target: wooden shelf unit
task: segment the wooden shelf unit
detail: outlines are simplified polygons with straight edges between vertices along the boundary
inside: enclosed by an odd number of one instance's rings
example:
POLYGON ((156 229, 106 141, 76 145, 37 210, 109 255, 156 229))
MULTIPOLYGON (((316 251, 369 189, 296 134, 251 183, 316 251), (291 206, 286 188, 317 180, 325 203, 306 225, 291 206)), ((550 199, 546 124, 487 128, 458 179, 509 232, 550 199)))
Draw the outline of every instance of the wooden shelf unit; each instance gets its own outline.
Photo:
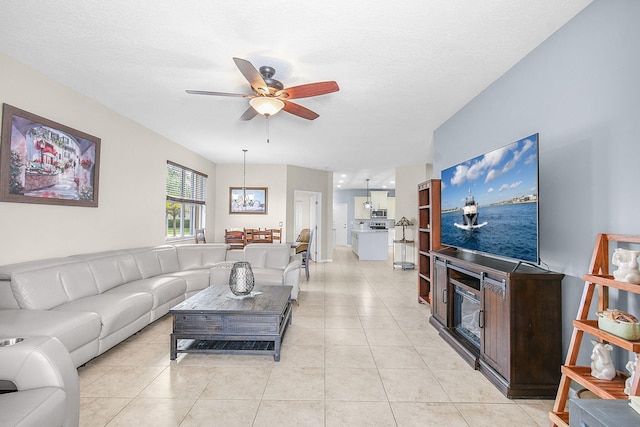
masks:
MULTIPOLYGON (((606 310, 609 306, 609 288, 614 288, 620 291, 640 294, 640 286, 614 280, 609 273, 609 242, 640 244, 640 236, 608 234, 598 234, 590 265, 590 272, 584 275, 585 283, 577 316, 573 323, 573 331, 565 364, 562 368, 562 374, 553 410, 548 414, 553 426, 569 426, 570 415, 566 410, 569 390, 572 380, 604 399, 629 399, 624 392, 625 381, 628 377, 625 373, 617 372, 616 377, 610 381, 597 379, 592 376, 590 366, 576 366, 583 335, 587 333, 602 342, 606 342, 631 352, 640 353, 640 341, 629 341, 599 329, 597 320, 588 319, 589 309, 596 290, 598 294, 598 311, 606 310)), ((631 395, 638 396, 640 391, 640 375, 636 375, 630 389, 631 395)), ((640 361, 636 365, 636 372, 640 372, 640 361)))
POLYGON ((418 301, 421 303, 430 304, 432 288, 431 284, 434 267, 430 251, 441 249, 441 230, 440 225, 441 181, 437 178, 418 184, 418 257, 417 261, 418 269, 418 301))

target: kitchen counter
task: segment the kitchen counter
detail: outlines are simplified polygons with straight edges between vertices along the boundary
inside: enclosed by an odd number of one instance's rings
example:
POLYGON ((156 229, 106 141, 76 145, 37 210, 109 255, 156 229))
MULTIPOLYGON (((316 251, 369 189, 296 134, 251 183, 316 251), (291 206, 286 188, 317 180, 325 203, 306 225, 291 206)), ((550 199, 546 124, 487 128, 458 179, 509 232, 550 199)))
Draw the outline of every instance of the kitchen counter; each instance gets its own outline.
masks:
POLYGON ((352 230, 352 251, 358 256, 360 260, 388 260, 388 230, 378 230, 367 229, 363 230, 352 230))

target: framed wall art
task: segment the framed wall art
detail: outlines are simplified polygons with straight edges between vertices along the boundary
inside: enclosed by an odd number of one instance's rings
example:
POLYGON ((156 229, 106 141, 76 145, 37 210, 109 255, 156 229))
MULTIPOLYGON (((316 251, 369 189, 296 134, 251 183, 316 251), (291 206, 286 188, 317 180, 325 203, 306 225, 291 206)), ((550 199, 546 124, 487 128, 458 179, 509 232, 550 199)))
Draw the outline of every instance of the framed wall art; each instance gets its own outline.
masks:
POLYGON ((0 201, 93 207, 98 207, 99 170, 100 156, 100 139, 66 126, 3 103, 2 132, 0 146, 0 201))
POLYGON ((230 187, 229 194, 229 214, 267 214, 267 197, 268 191, 267 187, 230 187))

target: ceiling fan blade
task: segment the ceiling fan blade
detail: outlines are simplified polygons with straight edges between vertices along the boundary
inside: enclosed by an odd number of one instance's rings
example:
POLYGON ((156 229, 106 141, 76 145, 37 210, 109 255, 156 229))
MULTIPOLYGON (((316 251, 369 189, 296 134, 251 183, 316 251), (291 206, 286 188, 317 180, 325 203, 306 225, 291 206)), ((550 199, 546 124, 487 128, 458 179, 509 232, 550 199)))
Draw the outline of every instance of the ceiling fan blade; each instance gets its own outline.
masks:
POLYGON ((221 92, 204 91, 198 90, 186 90, 185 92, 189 94, 206 95, 220 96, 233 97, 240 97, 249 98, 254 97, 254 95, 244 94, 227 93, 221 92))
POLYGON ((269 89, 262 76, 258 70, 248 61, 243 59, 234 57, 233 59, 237 66, 240 71, 247 80, 251 85, 254 90, 259 93, 265 94, 269 94, 269 89))
POLYGON ((258 113, 254 108, 250 106, 242 115, 240 118, 240 120, 247 121, 253 119, 258 113))
POLYGON ((334 81, 329 81, 325 82, 320 82, 307 84, 286 88, 276 93, 276 96, 285 98, 286 99, 292 99, 310 97, 322 95, 338 91, 340 86, 334 81))
POLYGON ((310 120, 313 120, 319 117, 319 115, 311 110, 298 104, 293 103, 291 102, 283 101, 285 105, 284 104, 283 110, 294 115, 310 120))

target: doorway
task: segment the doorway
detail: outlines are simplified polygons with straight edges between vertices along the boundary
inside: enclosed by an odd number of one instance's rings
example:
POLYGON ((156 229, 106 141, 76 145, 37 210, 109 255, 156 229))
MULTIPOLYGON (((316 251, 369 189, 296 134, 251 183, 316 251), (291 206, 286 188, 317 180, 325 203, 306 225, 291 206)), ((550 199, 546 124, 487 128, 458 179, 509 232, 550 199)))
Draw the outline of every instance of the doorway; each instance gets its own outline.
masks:
POLYGON ((347 245, 347 221, 348 203, 335 203, 333 210, 333 221, 334 243, 335 246, 342 246, 347 245))
POLYGON ((302 229, 307 228, 313 231, 313 238, 309 250, 310 258, 316 263, 319 259, 319 255, 321 254, 323 242, 322 237, 322 193, 309 191, 295 190, 294 193, 295 206, 294 219, 294 228, 297 237, 302 229))

